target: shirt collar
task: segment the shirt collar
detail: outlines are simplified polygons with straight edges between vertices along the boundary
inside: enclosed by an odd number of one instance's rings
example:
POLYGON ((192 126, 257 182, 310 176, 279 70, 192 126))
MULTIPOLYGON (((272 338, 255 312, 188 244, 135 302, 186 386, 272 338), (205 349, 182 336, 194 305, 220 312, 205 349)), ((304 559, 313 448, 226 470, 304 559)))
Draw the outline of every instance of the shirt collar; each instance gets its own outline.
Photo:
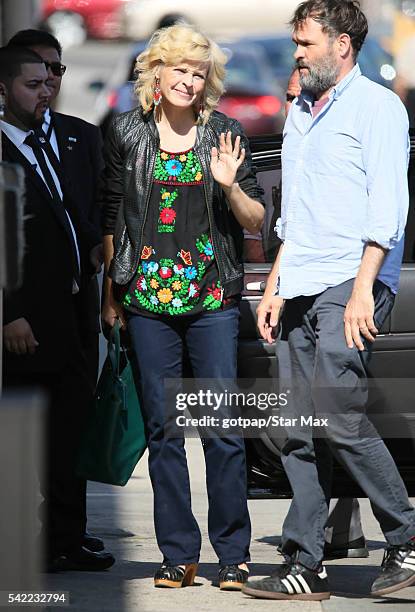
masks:
POLYGON ((50 108, 47 108, 47 109, 44 114, 44 120, 42 126, 43 131, 47 132, 50 124, 51 122, 50 108))
POLYGON ((359 65, 360 64, 356 64, 352 70, 338 83, 335 86, 331 92, 329 97, 335 99, 339 98, 340 96, 345 90, 354 80, 362 75, 359 65))
POLYGON ((24 144, 24 141, 29 134, 34 130, 24 131, 17 127, 7 122, 0 120, 0 128, 13 143, 19 148, 24 144))
MULTIPOLYGON (((340 82, 335 85, 328 96, 330 101, 338 99, 341 95, 353 81, 357 78, 362 75, 359 65, 360 64, 356 64, 353 68, 340 82)), ((304 90, 300 96, 310 109, 314 103, 314 97, 312 93, 306 90, 304 90)))

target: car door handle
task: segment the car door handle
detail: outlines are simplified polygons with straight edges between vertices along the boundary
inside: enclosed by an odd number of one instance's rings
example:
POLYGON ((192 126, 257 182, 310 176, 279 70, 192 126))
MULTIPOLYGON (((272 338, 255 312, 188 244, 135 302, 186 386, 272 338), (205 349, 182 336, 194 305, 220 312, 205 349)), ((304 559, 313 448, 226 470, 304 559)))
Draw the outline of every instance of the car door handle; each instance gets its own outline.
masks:
POLYGON ((259 292, 263 292, 265 291, 266 283, 263 281, 259 281, 255 282, 248 282, 246 285, 246 290, 249 291, 259 292))

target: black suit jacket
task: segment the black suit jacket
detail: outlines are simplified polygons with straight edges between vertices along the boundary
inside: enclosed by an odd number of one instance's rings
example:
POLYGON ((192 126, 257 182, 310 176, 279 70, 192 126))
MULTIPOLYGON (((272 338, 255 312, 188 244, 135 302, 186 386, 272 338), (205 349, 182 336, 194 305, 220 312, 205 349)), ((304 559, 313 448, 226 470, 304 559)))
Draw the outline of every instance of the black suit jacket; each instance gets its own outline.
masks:
MULTIPOLYGON (((103 167, 102 150, 103 146, 101 132, 99 128, 79 118, 52 111, 51 116, 57 139, 61 163, 63 167, 66 181, 65 190, 67 195, 75 205, 79 207, 97 233, 101 235, 101 213, 98 201, 99 182, 103 167)), ((100 307, 98 283, 96 278, 90 279, 87 275, 83 275, 80 294, 78 300, 81 314, 80 321, 82 336, 87 338, 89 333, 98 333, 100 329, 100 307)), ((89 258, 82 262, 83 270, 90 271, 89 258)))
POLYGON ((95 227, 96 231, 100 232, 101 222, 100 210, 98 204, 98 190, 100 177, 103 167, 102 150, 103 146, 101 132, 99 128, 79 118, 52 111, 51 116, 58 144, 61 162, 65 171, 66 185, 66 192, 71 198, 83 211, 88 219, 95 227))
MULTIPOLYGON (((24 227, 25 251, 23 266, 23 283, 21 288, 16 291, 5 293, 4 308, 4 325, 21 317, 28 320, 39 343, 34 355, 18 356, 5 352, 5 369, 12 371, 55 371, 65 366, 68 356, 79 349, 79 326, 76 303, 80 296, 72 296, 73 266, 71 241, 68 231, 68 225, 62 217, 62 211, 52 199, 46 186, 35 170, 8 138, 3 133, 3 160, 22 165, 25 172, 25 223, 24 227)), ((76 203, 70 189, 63 185, 65 206, 69 213, 76 232, 82 261, 87 261, 91 248, 100 242, 101 238, 86 218, 80 205, 76 203)), ((87 274, 86 266, 82 266, 83 274, 87 274)))

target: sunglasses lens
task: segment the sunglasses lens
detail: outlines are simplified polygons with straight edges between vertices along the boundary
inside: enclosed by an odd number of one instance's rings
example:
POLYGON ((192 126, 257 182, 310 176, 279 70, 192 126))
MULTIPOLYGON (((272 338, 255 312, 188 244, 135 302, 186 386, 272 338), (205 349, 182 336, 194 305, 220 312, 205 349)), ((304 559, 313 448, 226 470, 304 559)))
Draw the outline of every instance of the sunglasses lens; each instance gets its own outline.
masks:
POLYGON ((50 68, 54 76, 61 76, 65 73, 66 69, 66 66, 65 66, 59 62, 54 62, 50 63, 45 61, 45 65, 48 70, 50 68))

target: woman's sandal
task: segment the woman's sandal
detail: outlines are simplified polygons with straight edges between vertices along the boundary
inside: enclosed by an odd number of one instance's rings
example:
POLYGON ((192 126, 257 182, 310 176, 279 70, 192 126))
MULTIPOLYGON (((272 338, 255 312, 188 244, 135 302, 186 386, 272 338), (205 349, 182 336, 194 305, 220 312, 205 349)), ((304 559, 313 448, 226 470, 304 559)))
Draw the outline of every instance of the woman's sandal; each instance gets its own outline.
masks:
POLYGON ((197 570, 198 564, 194 563, 192 564, 186 564, 184 568, 178 565, 176 566, 168 566, 164 564, 156 571, 154 578, 154 586, 162 588, 179 588, 193 585, 197 570))
POLYGON ((221 590, 236 591, 240 591, 245 583, 247 582, 249 576, 249 572, 245 570, 240 568, 236 564, 232 564, 221 567, 219 571, 219 586, 221 590))

